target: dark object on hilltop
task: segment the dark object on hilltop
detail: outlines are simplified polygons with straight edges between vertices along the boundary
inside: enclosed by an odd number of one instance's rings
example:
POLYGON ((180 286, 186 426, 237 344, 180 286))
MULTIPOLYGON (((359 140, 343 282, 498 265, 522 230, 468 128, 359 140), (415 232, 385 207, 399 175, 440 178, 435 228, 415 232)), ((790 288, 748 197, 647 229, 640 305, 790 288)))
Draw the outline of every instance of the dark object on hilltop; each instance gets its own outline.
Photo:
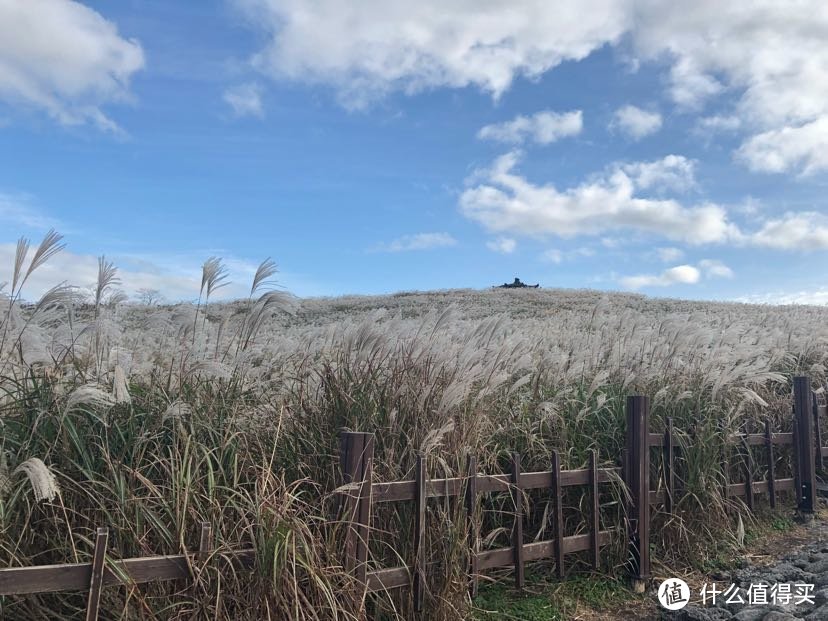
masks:
POLYGON ((501 288, 539 288, 539 284, 531 285, 526 284, 520 281, 520 279, 516 277, 512 283, 505 283, 496 287, 501 288))

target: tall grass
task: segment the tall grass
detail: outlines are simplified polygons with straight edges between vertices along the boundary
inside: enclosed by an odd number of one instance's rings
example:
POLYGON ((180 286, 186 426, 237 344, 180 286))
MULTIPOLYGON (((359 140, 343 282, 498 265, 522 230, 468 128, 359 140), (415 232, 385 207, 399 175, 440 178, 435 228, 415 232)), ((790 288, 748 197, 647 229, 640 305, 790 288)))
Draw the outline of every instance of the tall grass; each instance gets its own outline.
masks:
MULTIPOLYGON (((656 516, 656 557, 677 566, 695 560, 715 543, 728 546, 744 508, 721 494, 726 441, 748 420, 789 427, 788 377, 800 371, 823 383, 828 311, 810 307, 768 307, 645 299, 641 296, 558 291, 462 291, 297 301, 274 286, 275 265, 269 259, 260 265, 246 300, 221 304, 209 300, 228 278, 219 258, 206 261, 197 305, 142 307, 125 304, 117 293, 117 269, 103 258, 93 303, 80 303, 72 289, 60 285, 34 304, 23 304, 27 278, 61 248, 60 237, 50 233, 29 259, 29 242, 21 241, 8 288, 0 293, 0 565, 16 566, 89 560, 96 526, 110 527, 112 558, 181 552, 196 546, 200 521, 212 523, 216 562, 196 571, 194 584, 159 584, 104 590, 103 607, 111 618, 350 619, 364 607, 387 619, 413 616, 406 595, 383 595, 352 606, 341 556, 342 528, 335 520, 339 433, 343 429, 376 433, 374 474, 379 481, 412 478, 417 453, 425 454, 430 477, 462 475, 468 454, 478 456, 480 472, 505 472, 511 451, 521 452, 524 470, 547 470, 556 449, 568 468, 585 467, 590 449, 598 450, 602 464, 617 465, 623 443, 625 396, 636 392, 653 396, 653 432, 672 416, 678 433, 681 495, 675 517, 656 516), (220 559, 224 550, 255 546, 258 562, 252 574, 233 573, 220 559)), ((467 535, 461 502, 437 499, 428 505, 428 618, 453 619, 467 616, 467 535)), ((399 502, 375 508, 371 550, 378 565, 393 566, 412 562, 412 507, 399 502)), ((85 606, 82 593, 0 598, 8 618, 70 617, 85 606)), ((483 501, 484 547, 507 546, 511 497, 494 494, 483 501)), ((527 538, 548 539, 549 495, 528 493, 527 538)), ((585 527, 579 514, 588 512, 582 490, 570 490, 564 500, 567 535, 585 527)), ((611 486, 602 497, 605 527, 620 522, 619 488, 611 486)), ((621 571, 623 549, 617 545, 604 570, 621 571)))

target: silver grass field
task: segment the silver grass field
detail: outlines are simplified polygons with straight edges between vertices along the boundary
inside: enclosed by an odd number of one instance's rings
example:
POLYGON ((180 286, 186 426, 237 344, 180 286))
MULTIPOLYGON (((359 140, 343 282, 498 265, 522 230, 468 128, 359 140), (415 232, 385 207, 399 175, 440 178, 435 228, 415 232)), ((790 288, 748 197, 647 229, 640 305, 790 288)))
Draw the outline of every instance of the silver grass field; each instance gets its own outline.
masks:
MULTIPOLYGON (((101 616, 114 619, 353 619, 360 614, 346 595, 351 579, 341 566, 342 525, 336 522, 339 434, 342 429, 376 433, 374 476, 380 481, 412 478, 416 453, 426 454, 429 477, 462 476, 467 456, 474 453, 483 472, 506 472, 511 451, 520 452, 524 470, 547 470, 557 449, 566 468, 585 467, 590 449, 597 449, 601 465, 618 465, 624 440, 624 402, 629 393, 651 396, 651 431, 662 431, 665 417, 672 417, 678 434, 680 496, 675 517, 654 516, 653 535, 656 565, 681 570, 741 544, 738 529, 757 518, 721 494, 727 441, 748 423, 790 431, 790 377, 801 372, 823 387, 828 346, 828 309, 651 299, 638 295, 565 290, 465 290, 297 300, 277 287, 274 262, 262 262, 247 299, 224 304, 213 300, 228 278, 220 258, 208 259, 194 304, 144 306, 128 303, 120 292, 117 267, 101 257, 98 281, 87 294, 60 282, 37 301, 27 298, 27 279, 62 249, 61 236, 51 233, 36 247, 22 239, 0 291, 0 567, 89 561, 96 527, 109 527, 111 558, 180 553, 197 545, 200 521, 212 523, 215 553, 254 545, 258 556, 252 572, 234 572, 217 562, 195 572, 194 583, 161 583, 104 589, 101 616)), ((436 500, 429 505, 427 619, 473 618, 466 579, 468 541, 462 505, 436 500)), ((410 564, 413 509, 405 502, 378 506, 373 517, 372 554, 379 566, 410 564)), ((0 616, 17 619, 76 618, 85 608, 84 593, 0 598, 0 616)), ((509 545, 509 496, 493 494, 483 502, 483 548, 509 545)), ((414 619, 407 594, 388 594, 363 602, 378 619, 414 619)), ((548 539, 548 494, 528 493, 527 538, 548 539)), ((602 493, 602 519, 607 526, 620 524, 624 491, 617 483, 602 493)), ((568 535, 586 527, 579 514, 587 501, 576 488, 565 495, 568 535)), ((623 541, 603 556, 607 575, 623 577, 623 541)), ((574 574, 588 567, 574 556, 568 567, 574 574)), ((551 572, 542 562, 527 571, 551 572)))

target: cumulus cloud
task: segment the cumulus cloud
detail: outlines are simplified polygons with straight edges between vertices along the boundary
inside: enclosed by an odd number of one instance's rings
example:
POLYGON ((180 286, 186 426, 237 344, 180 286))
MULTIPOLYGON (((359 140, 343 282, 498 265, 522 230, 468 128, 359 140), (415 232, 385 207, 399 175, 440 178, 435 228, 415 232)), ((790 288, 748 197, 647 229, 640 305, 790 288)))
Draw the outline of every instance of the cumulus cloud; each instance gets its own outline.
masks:
POLYGON ((698 266, 702 271, 706 277, 713 278, 732 278, 734 274, 733 270, 719 260, 705 259, 699 262, 698 266))
POLYGON ((562 113, 558 113, 546 110, 527 117, 520 115, 510 121, 484 126, 478 133, 478 138, 495 140, 501 142, 519 144, 529 140, 542 145, 549 144, 565 137, 578 135, 582 130, 583 126, 582 111, 578 110, 562 113))
POLYGON ((695 266, 686 264, 673 267, 665 270, 659 274, 645 274, 623 277, 619 281, 623 287, 633 290, 648 287, 665 287, 680 284, 696 284, 704 278, 732 278, 734 274, 731 269, 719 260, 706 259, 701 261, 695 266))
POLYGON ((604 175, 565 190, 560 190, 551 184, 537 185, 514 172, 520 157, 517 152, 511 152, 497 159, 491 167, 472 177, 474 184, 461 194, 459 202, 461 212, 468 218, 481 224, 489 231, 540 237, 550 235, 565 237, 580 235, 598 235, 621 230, 631 230, 654 234, 692 244, 697 244, 726 241, 736 230, 722 207, 712 204, 703 204, 687 207, 672 199, 653 199, 637 195, 641 181, 627 173, 622 167, 614 167, 604 175))
POLYGON ((685 191, 696 187, 695 174, 695 162, 683 156, 671 154, 659 160, 644 162, 637 162, 621 165, 622 169, 634 182, 637 187, 644 190, 648 189, 685 191))
POLYGON ((639 275, 624 277, 619 280, 623 287, 634 290, 646 287, 664 287, 679 284, 694 284, 700 281, 701 273, 696 267, 689 265, 680 265, 668 269, 657 275, 639 275))
POLYGON ((803 176, 822 171, 828 171, 828 113, 812 122, 793 127, 789 126, 761 133, 750 138, 737 150, 737 157, 746 163, 750 170, 777 173, 800 171, 803 176))
POLYGON ((632 36, 638 54, 642 59, 665 60, 670 63, 670 91, 675 102, 690 107, 700 107, 710 98, 726 90, 737 94, 735 113, 756 136, 747 139, 739 152, 739 158, 755 170, 771 172, 825 170, 828 145, 825 123, 828 118, 828 73, 825 69, 828 64, 828 11, 822 0, 803 0, 793 5, 766 0, 722 3, 715 0, 695 1, 691 14, 679 3, 665 3, 658 0, 639 0, 636 4, 637 21, 632 36))
MULTIPOLYGON (((641 192, 651 191, 661 194, 670 190, 679 191, 695 186, 693 161, 674 155, 650 162, 615 163, 604 171, 573 187, 561 190, 551 183, 535 184, 515 171, 522 155, 516 150, 497 158, 489 168, 477 171, 467 179, 468 187, 460 194, 459 207, 463 215, 493 233, 540 238, 551 236, 569 238, 584 235, 605 235, 628 231, 655 235, 662 238, 694 245, 725 243, 745 247, 759 247, 793 251, 828 250, 828 218, 819 212, 790 212, 780 216, 758 217, 755 209, 736 208, 745 216, 750 216, 753 225, 742 227, 733 222, 724 206, 708 202, 686 205, 673 198, 647 196, 641 192)), ((669 248, 660 253, 665 261, 678 259, 678 249, 669 248)), ((601 243, 609 248, 617 245, 615 238, 605 236, 601 243)))
POLYGON ((405 235, 386 244, 380 244, 374 248, 374 251, 383 252, 399 252, 440 248, 454 246, 458 243, 450 234, 442 232, 436 232, 434 233, 422 233, 410 235, 405 235))
POLYGON ((611 128, 617 129, 632 138, 637 140, 656 132, 662 127, 662 116, 657 112, 650 112, 632 105, 627 105, 615 111, 611 125, 611 128))
POLYGON ((0 0, 0 99, 10 105, 28 107, 43 111, 62 124, 75 125, 90 122, 106 130, 118 131, 118 126, 101 110, 104 104, 129 99, 129 79, 145 65, 142 47, 136 40, 123 38, 114 24, 89 7, 71 0, 40 0, 34 1, 0 0))
POLYGON ((239 117, 246 116, 253 116, 261 118, 264 116, 264 110, 262 98, 262 90, 261 86, 255 83, 245 83, 226 89, 223 94, 223 99, 231 108, 235 116, 239 117))
MULTIPOLYGON (((476 87, 499 97, 517 77, 536 78, 567 60, 579 60, 606 45, 630 44, 624 51, 640 66, 649 62, 668 67, 669 94, 677 104, 698 111, 711 99, 727 91, 736 101, 733 113, 709 123, 709 129, 735 129, 737 124, 750 133, 738 157, 757 171, 824 171, 828 141, 822 127, 828 115, 828 45, 828 13, 822 0, 801 0, 794 5, 773 0, 740 1, 698 0, 689 11, 683 3, 658 0, 564 0, 553 3, 531 0, 522 3, 457 1, 422 0, 414 4, 400 0, 367 0, 356 3, 322 0, 310 3, 299 0, 232 0, 247 16, 252 26, 264 35, 265 43, 252 62, 269 77, 331 85, 347 105, 361 107, 391 92, 413 93, 440 87, 476 87)), ((624 118, 633 137, 658 129, 657 115, 630 107, 624 118)))
POLYGON ((749 236, 746 241, 752 245, 769 248, 787 250, 823 250, 828 249, 828 219, 822 214, 814 212, 791 213, 765 221, 761 228, 749 236))
POLYGON ((516 249, 517 243, 514 238, 500 237, 496 239, 486 242, 486 246, 491 250, 503 254, 511 254, 516 249))
POLYGON ((391 91, 415 92, 440 87, 477 87, 497 97, 507 90, 517 76, 535 78, 566 60, 580 60, 608 42, 618 41, 633 19, 624 0, 563 0, 552 5, 542 0, 529 0, 518 5, 502 2, 482 4, 473 0, 460 0, 450 3, 428 0, 413 3, 402 0, 367 0, 355 3, 325 0, 309 3, 302 0, 232 0, 248 17, 252 26, 264 33, 267 42, 252 61, 261 71, 274 77, 333 85, 344 104, 361 107, 391 91))

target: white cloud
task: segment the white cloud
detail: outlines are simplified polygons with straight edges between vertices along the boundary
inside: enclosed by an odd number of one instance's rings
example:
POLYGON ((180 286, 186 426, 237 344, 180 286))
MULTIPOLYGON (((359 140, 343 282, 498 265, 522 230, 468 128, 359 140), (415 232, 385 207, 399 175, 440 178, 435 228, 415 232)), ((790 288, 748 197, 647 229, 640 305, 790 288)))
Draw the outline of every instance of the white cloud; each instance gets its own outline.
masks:
POLYGON ((656 250, 658 256, 660 260, 667 263, 673 262, 680 260, 684 257, 684 253, 681 249, 673 247, 663 247, 656 250))
POLYGON ((31 200, 30 196, 18 194, 16 195, 0 192, 0 222, 11 223, 22 227, 28 229, 39 231, 57 227, 58 224, 56 220, 44 215, 31 204, 31 200))
POLYGON ((627 105, 616 110, 611 125, 612 128, 616 128, 632 138, 637 140, 656 132, 662 127, 662 116, 657 112, 650 112, 632 105, 627 105))
POLYGON ((497 239, 486 242, 486 246, 491 250, 503 254, 511 254, 516 249, 517 243, 514 238, 498 237, 497 239))
POLYGON ((560 250, 556 249, 549 249, 544 251, 540 257, 542 261, 556 264, 560 264, 563 260, 563 254, 560 250))
POLYGON ((795 127, 789 126, 755 135, 744 143, 737 152, 737 157, 744 161, 751 170, 757 171, 779 173, 799 170, 804 175, 828 170, 828 113, 812 122, 795 127))
POLYGON ((620 279, 620 283, 626 288, 631 289, 638 289, 646 287, 661 287, 670 286, 676 284, 696 284, 701 279, 701 272, 697 268, 690 265, 680 265, 668 269, 657 275, 640 275, 624 277, 620 279))
POLYGON ((638 162, 622 165, 623 171, 628 174, 638 188, 645 190, 649 189, 685 191, 696 187, 695 174, 695 161, 678 155, 669 155, 661 159, 648 162, 638 162))
POLYGON ((634 290, 646 287, 664 287, 679 284, 697 284, 703 278, 733 278, 734 272, 720 260, 704 259, 695 266, 686 264, 667 269, 656 275, 645 274, 623 277, 619 281, 623 287, 634 290))
POLYGON ((459 0, 449 3, 438 0, 424 0, 414 3, 403 0, 365 0, 360 2, 285 0, 233 0, 248 17, 252 26, 265 34, 267 43, 254 59, 255 66, 273 77, 333 85, 346 105, 360 107, 391 91, 417 92, 438 87, 477 87, 499 97, 518 75, 535 78, 564 61, 582 59, 605 44, 619 39, 633 19, 625 0, 564 0, 551 4, 542 0, 528 0, 518 5, 506 2, 479 3, 473 0, 459 0))
POLYGON ((733 270, 719 260, 705 259, 699 262, 698 266, 707 278, 732 278, 734 274, 733 270))
POLYGON ((21 105, 43 111, 62 124, 73 125, 91 122, 106 130, 119 131, 117 125, 105 115, 100 107, 107 103, 129 98, 129 81, 132 75, 144 66, 143 50, 137 40, 121 38, 115 25, 87 6, 70 0, 0 0, 0 99, 11 105, 21 105))
POLYGON ((752 245, 769 248, 788 250, 823 250, 828 249, 828 218, 822 214, 814 212, 801 212, 799 213, 786 213, 781 217, 765 221, 761 228, 749 236, 746 242, 752 245))
POLYGON ((471 181, 478 183, 464 190, 459 201, 461 211, 466 217, 479 223, 491 232, 540 237, 551 235, 562 237, 581 235, 598 235, 621 230, 631 230, 654 234, 692 244, 723 242, 739 231, 728 220, 725 210, 717 205, 705 204, 687 207, 672 199, 652 199, 636 195, 637 183, 622 167, 615 167, 602 176, 565 190, 559 190, 552 184, 536 185, 514 171, 519 159, 519 153, 511 152, 497 159, 489 169, 477 173, 471 181))
MULTIPOLYGON (((252 63, 270 77, 330 85, 348 106, 364 106, 390 92, 414 93, 440 87, 477 87, 498 97, 520 76, 536 78, 567 60, 581 60, 604 45, 631 44, 621 52, 637 67, 652 62, 669 66, 669 93, 679 105, 698 110, 710 99, 726 92, 737 101, 732 113, 708 124, 709 129, 735 128, 736 121, 759 140, 746 142, 739 158, 758 170, 824 170, 828 146, 822 125, 828 117, 828 45, 828 10, 823 0, 800 0, 793 5, 775 0, 697 0, 690 11, 684 3, 659 0, 563 0, 555 3, 533 0, 520 3, 426 0, 412 4, 403 0, 366 0, 359 2, 284 0, 233 0, 267 41, 252 63)), ((629 122, 634 137, 658 128, 655 115, 648 123, 640 115, 629 122)))
POLYGON ((385 252, 398 252, 418 250, 424 250, 454 246, 458 243, 450 234, 442 232, 434 233, 422 233, 410 235, 405 235, 386 244, 380 244, 374 248, 374 251, 385 252))
POLYGON ((238 117, 247 116, 253 116, 261 118, 264 116, 264 110, 262 98, 262 89, 260 85, 255 83, 245 83, 226 89, 223 94, 223 100, 232 108, 234 115, 238 117))
POLYGON ((701 118, 700 118, 697 125, 699 131, 711 133, 715 132, 734 131, 738 130, 742 125, 741 121, 737 116, 727 115, 715 115, 701 118))
POLYGON ((501 123, 484 126, 478 133, 478 138, 495 140, 501 142, 519 144, 531 139, 538 144, 549 144, 562 138, 580 134, 583 128, 582 111, 578 110, 562 113, 557 113, 549 110, 539 112, 531 116, 517 116, 513 120, 501 123))
POLYGON ((676 102, 691 107, 700 107, 710 98, 726 90, 737 95, 737 104, 733 116, 740 118, 743 125, 758 134, 746 141, 739 153, 740 158, 757 171, 825 170, 828 147, 825 125, 828 114, 828 70, 828 45, 828 9, 822 0, 802 0, 794 5, 767 0, 722 3, 716 0, 694 1, 692 13, 682 3, 666 3, 659 0, 640 0, 634 4, 638 18, 632 36, 636 50, 643 59, 665 60, 671 64, 671 93, 676 102))

